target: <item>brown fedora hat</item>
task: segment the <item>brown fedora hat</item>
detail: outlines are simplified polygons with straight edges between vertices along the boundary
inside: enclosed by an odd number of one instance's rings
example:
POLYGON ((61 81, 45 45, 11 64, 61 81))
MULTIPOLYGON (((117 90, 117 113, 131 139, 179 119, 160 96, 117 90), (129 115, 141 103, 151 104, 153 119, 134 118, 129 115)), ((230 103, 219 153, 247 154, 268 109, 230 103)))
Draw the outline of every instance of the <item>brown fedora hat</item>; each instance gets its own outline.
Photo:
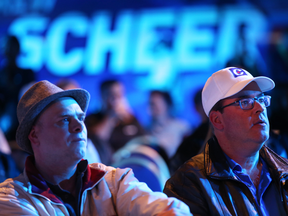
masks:
POLYGON ((44 80, 34 84, 33 86, 29 88, 21 98, 18 104, 17 109, 17 115, 19 123, 16 134, 16 140, 18 145, 25 151, 33 155, 33 152, 30 141, 28 137, 35 119, 47 105, 59 98, 64 97, 70 97, 74 98, 84 112, 86 112, 89 104, 90 94, 86 90, 82 89, 64 90, 60 88, 46 80, 44 80))

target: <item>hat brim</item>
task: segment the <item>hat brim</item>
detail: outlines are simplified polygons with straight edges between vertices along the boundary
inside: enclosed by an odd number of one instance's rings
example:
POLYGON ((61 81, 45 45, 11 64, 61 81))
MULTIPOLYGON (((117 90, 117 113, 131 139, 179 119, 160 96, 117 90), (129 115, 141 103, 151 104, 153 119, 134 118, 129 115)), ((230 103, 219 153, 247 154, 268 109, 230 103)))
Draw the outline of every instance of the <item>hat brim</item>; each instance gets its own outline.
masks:
POLYGON ((275 87, 275 84, 273 80, 267 77, 261 76, 251 79, 245 80, 237 83, 228 91, 222 99, 223 99, 227 98, 236 94, 246 87, 249 84, 254 81, 257 83, 261 91, 264 92, 271 90, 275 87))
POLYGON ((16 140, 19 146, 25 151, 33 155, 33 151, 28 136, 30 132, 36 118, 44 109, 46 107, 52 102, 58 99, 58 98, 67 97, 72 97, 79 105, 83 112, 86 112, 89 104, 90 95, 89 94, 86 90, 82 89, 71 89, 73 90, 68 90, 59 92, 49 96, 40 101, 30 108, 25 117, 19 125, 17 129, 16 136, 16 140))

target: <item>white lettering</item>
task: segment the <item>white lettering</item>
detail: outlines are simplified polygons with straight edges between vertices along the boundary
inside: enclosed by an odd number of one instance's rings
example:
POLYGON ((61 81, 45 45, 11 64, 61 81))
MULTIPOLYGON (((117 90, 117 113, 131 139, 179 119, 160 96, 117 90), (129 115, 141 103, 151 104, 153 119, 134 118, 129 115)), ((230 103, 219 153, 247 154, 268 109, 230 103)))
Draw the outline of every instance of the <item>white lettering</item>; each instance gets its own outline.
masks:
POLYGON ((260 33, 266 30, 265 18, 259 10, 252 8, 239 8, 231 7, 223 8, 220 15, 216 7, 188 7, 179 9, 170 8, 135 11, 128 10, 120 12, 112 29, 112 16, 108 11, 96 12, 89 21, 86 15, 76 12, 65 13, 55 19, 48 26, 49 18, 36 16, 22 17, 14 20, 9 29, 9 33, 17 36, 20 40, 22 53, 18 60, 20 66, 38 71, 46 64, 48 71, 57 76, 67 76, 77 73, 82 69, 86 75, 96 75, 108 69, 115 74, 121 74, 129 72, 147 75, 140 78, 138 84, 144 86, 148 83, 152 86, 169 86, 178 74, 184 71, 209 71, 217 64, 217 68, 225 66, 226 62, 235 55, 239 38, 239 25, 246 25, 245 37, 249 54, 260 60, 261 56, 257 47, 260 33), (108 51, 111 55, 109 63, 105 69, 108 51), (46 41, 44 33, 47 32, 46 41))
POLYGON ((20 19, 16 19, 10 26, 8 30, 10 34, 17 36, 21 45, 21 53, 18 59, 18 63, 20 67, 26 68, 30 68, 36 72, 42 68, 43 64, 43 37, 39 36, 45 29, 48 22, 48 18, 43 17, 28 16, 30 17, 21 17, 20 19))
POLYGON ((71 33, 72 36, 79 37, 85 37, 87 33, 88 26, 88 22, 87 18, 83 15, 79 13, 75 13, 71 12, 63 15, 59 17, 52 23, 48 32, 47 33, 47 45, 46 50, 47 56, 47 60, 46 64, 51 73, 58 76, 68 76, 73 74, 77 72, 81 69, 83 62, 83 56, 84 52, 83 48, 72 48, 67 52, 65 52, 65 46, 67 42, 67 34, 71 33))
POLYGON ((187 8, 182 11, 178 16, 179 22, 175 44, 176 59, 175 60, 180 70, 206 70, 210 68, 213 62, 213 54, 212 50, 215 43, 215 30, 213 29, 217 24, 217 12, 216 8, 212 7, 210 8, 201 8, 201 10, 198 8, 187 8))
POLYGON ((173 39, 174 38, 173 31, 176 25, 176 21, 175 12, 173 9, 165 9, 163 10, 147 10, 140 12, 139 16, 138 25, 138 35, 137 46, 135 46, 135 60, 134 58, 135 65, 133 69, 134 73, 148 72, 149 75, 145 77, 141 77, 137 79, 136 84, 140 87, 144 89, 167 86, 173 81, 178 72, 175 68, 174 60, 173 39))
POLYGON ((129 46, 131 46, 129 39, 131 28, 132 20, 133 18, 131 12, 127 11, 120 14, 115 25, 115 29, 112 31, 110 30, 111 24, 111 14, 103 12, 95 14, 92 20, 92 26, 90 29, 89 38, 87 43, 85 69, 86 74, 90 75, 99 73, 105 69, 106 57, 107 52, 110 51, 111 55, 110 62, 110 68, 113 72, 118 74, 123 73, 127 70, 127 65, 129 61, 128 56, 129 46))
POLYGON ((160 64, 159 59, 163 58, 171 55, 172 50, 163 44, 163 40, 165 40, 165 28, 171 28, 175 26, 175 16, 174 10, 170 9, 166 10, 149 10, 141 11, 138 15, 138 24, 134 26, 137 27, 138 25, 138 32, 137 45, 135 48, 135 67, 134 65, 135 72, 151 71, 155 65, 160 64))

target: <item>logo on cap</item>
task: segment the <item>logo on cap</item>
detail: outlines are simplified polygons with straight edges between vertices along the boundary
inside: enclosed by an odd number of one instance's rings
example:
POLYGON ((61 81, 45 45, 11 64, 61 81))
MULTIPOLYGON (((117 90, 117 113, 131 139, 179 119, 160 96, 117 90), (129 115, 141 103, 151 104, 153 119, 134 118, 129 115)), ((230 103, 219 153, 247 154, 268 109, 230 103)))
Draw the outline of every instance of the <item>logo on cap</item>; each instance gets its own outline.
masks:
POLYGON ((248 74, 242 69, 240 68, 231 68, 229 69, 230 71, 234 76, 236 78, 239 76, 243 76, 248 74))

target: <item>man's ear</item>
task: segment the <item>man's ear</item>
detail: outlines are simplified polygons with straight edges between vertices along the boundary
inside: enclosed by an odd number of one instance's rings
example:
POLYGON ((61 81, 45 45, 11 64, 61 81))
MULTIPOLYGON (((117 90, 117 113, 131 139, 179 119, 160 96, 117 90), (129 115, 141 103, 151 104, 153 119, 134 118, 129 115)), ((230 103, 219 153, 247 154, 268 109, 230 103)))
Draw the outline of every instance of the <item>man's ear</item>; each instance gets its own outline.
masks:
POLYGON ((223 130, 224 128, 222 116, 221 112, 217 111, 213 111, 213 110, 210 112, 209 119, 215 130, 223 130))
POLYGON ((31 130, 28 136, 29 141, 30 139, 31 145, 38 145, 40 144, 36 131, 36 126, 32 126, 31 130))

